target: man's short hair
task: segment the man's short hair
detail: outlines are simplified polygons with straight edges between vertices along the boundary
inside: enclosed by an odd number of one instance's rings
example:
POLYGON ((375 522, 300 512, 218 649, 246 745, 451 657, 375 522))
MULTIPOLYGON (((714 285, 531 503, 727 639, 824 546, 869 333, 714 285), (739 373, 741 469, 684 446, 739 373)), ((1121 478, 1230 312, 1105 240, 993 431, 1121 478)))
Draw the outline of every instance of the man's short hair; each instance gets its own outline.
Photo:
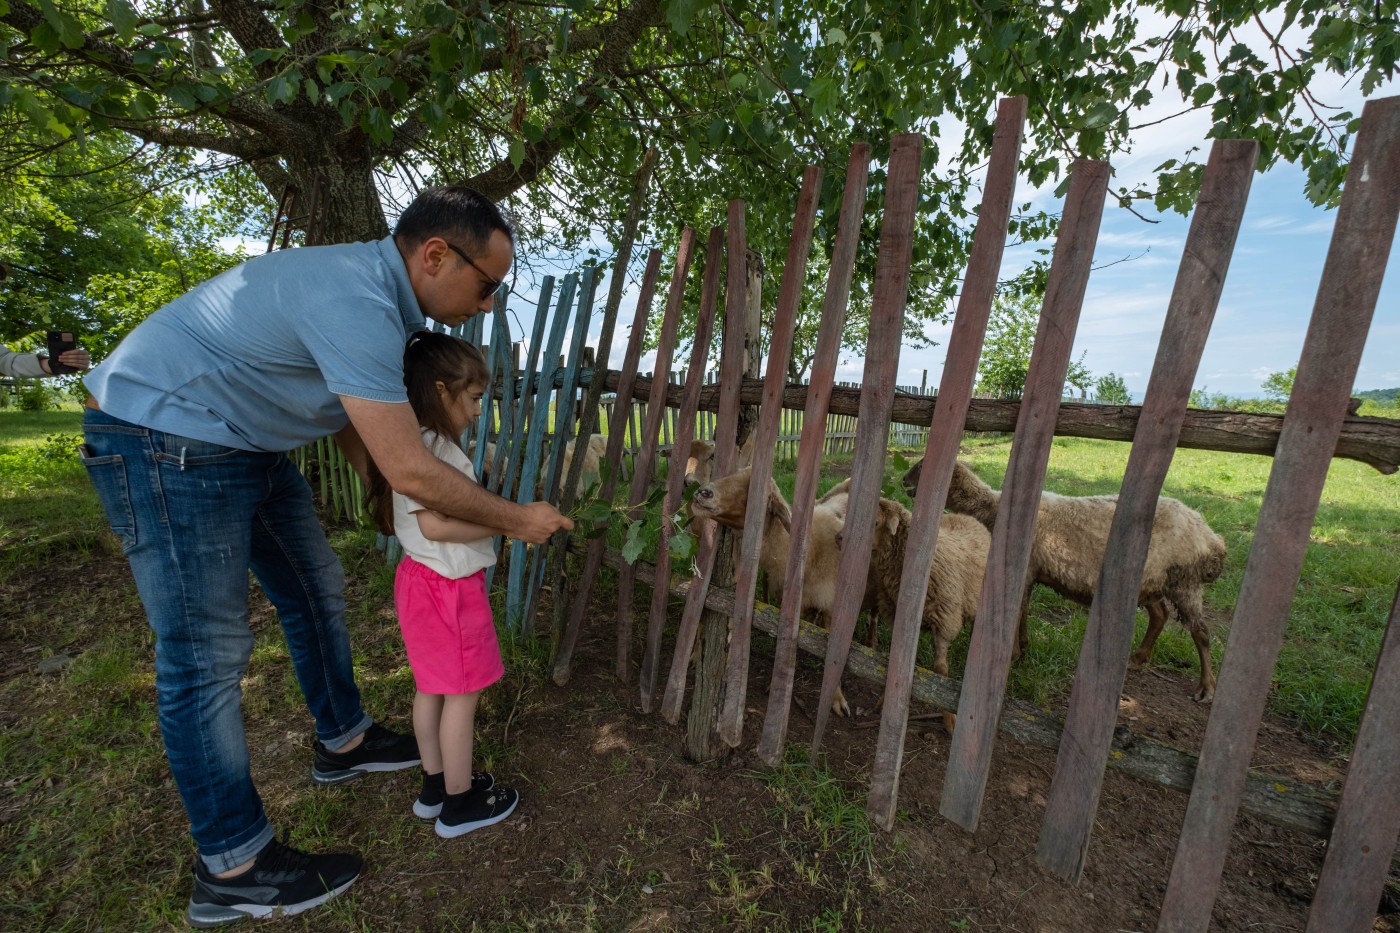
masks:
POLYGON ((441 237, 470 252, 482 253, 486 250, 491 234, 499 229, 514 244, 514 228, 491 200, 473 189, 459 185, 426 187, 401 214, 394 231, 394 238, 401 248, 412 248, 435 236, 441 237))

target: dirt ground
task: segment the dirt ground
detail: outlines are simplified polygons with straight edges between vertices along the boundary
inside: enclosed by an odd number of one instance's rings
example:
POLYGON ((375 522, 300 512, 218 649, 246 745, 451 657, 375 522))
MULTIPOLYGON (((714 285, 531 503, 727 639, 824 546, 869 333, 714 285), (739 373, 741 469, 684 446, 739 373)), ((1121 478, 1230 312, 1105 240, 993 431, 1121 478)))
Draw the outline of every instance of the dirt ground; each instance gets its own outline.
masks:
MULTIPOLYGON (((914 722, 906 747, 898 823, 893 834, 866 830, 861 819, 877 731, 877 686, 848 677, 846 692, 858 715, 831 723, 826 742, 828 782, 798 764, 771 773, 752 753, 764 708, 771 642, 756 638, 745 744, 726 761, 697 765, 685 760, 682 728, 640 712, 634 683, 620 683, 612 674, 614 597, 601 590, 577 653, 573 680, 563 689, 539 674, 511 670, 482 712, 479 745, 501 779, 522 788, 519 813, 498 826, 446 843, 406 813, 418 780, 412 772, 373 777, 332 790, 307 788, 311 735, 305 717, 256 717, 249 725, 254 768, 273 811, 282 797, 322 793, 360 819, 346 840, 366 853, 368 869, 347 897, 304 917, 305 930, 488 929, 708 930, 737 925, 755 929, 858 930, 1146 931, 1154 929, 1187 797, 1108 771, 1084 878, 1074 886, 1042 872, 1033 856, 1054 765, 1054 752, 999 740, 979 830, 970 836, 938 815, 938 799, 950 741, 936 720, 914 722)), ((1241 818, 1212 917, 1214 930, 1302 930, 1323 852, 1322 841, 1241 818)), ((1135 731, 1185 749, 1197 749, 1209 709, 1190 701, 1193 677, 1149 670, 1129 673, 1121 722, 1135 731)), ((1269 721, 1261 734, 1254 767, 1324 785, 1343 776, 1320 749, 1300 740, 1285 724, 1269 721)), ((151 828, 150 872, 172 872, 173 853, 190 848, 167 770, 151 791, 164 814, 151 828)), ((819 662, 808 657, 800 665, 789 741, 805 747, 820 683, 819 662)), ((7 635, 0 677, 44 680, 33 668, 33 648, 7 635)), ((110 554, 84 563, 83 579, 131 589, 122 558, 110 554)), ((171 887, 170 915, 184 907, 188 855, 171 887)), ((130 617, 110 621, 125 627, 144 625, 132 591, 118 600, 130 617)), ((276 625, 260 596, 254 605, 254 628, 276 625)), ((1375 931, 1400 930, 1394 913, 1377 916, 1375 931)), ((5 821, 26 818, 22 802, 6 801, 5 821)), ((4 710, 5 730, 22 728, 23 711, 4 710)), ((407 708, 387 711, 391 724, 407 727, 407 708)), ((351 600, 369 598, 352 582, 351 600)))

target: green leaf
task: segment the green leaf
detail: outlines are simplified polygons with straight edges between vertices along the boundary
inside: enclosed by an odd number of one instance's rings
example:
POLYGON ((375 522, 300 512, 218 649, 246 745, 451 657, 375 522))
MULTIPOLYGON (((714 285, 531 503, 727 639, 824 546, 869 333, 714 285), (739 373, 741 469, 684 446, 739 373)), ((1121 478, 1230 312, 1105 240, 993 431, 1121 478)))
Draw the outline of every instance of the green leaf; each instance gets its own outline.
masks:
POLYGON ((641 537, 643 525, 641 521, 630 523, 621 551, 622 559, 629 565, 633 564, 640 556, 644 548, 644 544, 641 537))
POLYGON ((825 38, 827 45, 839 45, 843 46, 847 44, 849 40, 845 31, 837 27, 833 27, 827 30, 825 38))
POLYGON ((509 160, 513 168, 519 170, 525 158, 525 145, 522 140, 517 139, 510 141, 509 150, 509 160))
POLYGON ((289 81, 286 76, 277 75, 268 82, 265 93, 267 101, 271 104, 289 104, 295 99, 297 91, 296 86, 289 81))
POLYGON ((1094 128, 1108 123, 1118 117, 1118 108, 1113 103, 1102 101, 1089 110, 1085 117, 1082 125, 1086 128, 1094 128))
POLYGON ((698 11, 705 5, 705 0, 664 0, 664 18, 672 30, 679 35, 684 36, 688 34, 698 11))
POLYGON ((124 40, 128 40, 132 38, 139 20, 137 12, 128 0, 107 0, 107 14, 117 35, 124 40))
POLYGON ((688 532, 682 531, 671 536, 668 543, 668 551, 672 560, 678 562, 688 560, 695 551, 695 538, 688 532))

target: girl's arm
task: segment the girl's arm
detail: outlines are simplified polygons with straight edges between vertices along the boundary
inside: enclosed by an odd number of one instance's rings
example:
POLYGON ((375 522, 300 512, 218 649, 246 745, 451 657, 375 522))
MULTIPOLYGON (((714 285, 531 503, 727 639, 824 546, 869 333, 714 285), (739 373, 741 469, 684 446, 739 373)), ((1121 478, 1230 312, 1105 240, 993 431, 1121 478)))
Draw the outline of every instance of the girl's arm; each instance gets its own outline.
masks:
POLYGON ((508 533, 504 530, 459 519, 428 509, 423 509, 413 513, 418 523, 419 528, 425 538, 435 541, 453 543, 469 543, 508 533))

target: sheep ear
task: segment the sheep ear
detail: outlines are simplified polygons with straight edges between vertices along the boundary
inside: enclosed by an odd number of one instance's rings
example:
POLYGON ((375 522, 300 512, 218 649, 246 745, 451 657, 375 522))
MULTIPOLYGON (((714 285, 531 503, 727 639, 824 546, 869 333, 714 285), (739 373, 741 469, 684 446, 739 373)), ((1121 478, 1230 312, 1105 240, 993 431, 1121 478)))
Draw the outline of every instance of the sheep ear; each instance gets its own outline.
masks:
POLYGON ((791 522, 789 510, 778 489, 774 485, 770 484, 768 507, 769 514, 778 521, 785 531, 791 533, 791 522))

